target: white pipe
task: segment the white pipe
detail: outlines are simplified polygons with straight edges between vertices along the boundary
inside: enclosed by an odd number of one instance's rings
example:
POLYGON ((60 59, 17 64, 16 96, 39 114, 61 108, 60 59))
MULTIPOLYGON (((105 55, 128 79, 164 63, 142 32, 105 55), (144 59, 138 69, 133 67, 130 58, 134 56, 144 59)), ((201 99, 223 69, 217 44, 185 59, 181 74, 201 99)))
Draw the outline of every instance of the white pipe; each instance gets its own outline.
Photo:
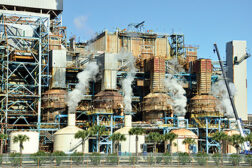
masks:
POLYGON ((76 123, 75 119, 76 119, 75 113, 70 113, 69 111, 68 118, 68 126, 75 126, 75 121, 76 123))
POLYGON ((125 115, 125 120, 124 118, 125 126, 126 127, 132 127, 132 116, 130 115, 125 115))

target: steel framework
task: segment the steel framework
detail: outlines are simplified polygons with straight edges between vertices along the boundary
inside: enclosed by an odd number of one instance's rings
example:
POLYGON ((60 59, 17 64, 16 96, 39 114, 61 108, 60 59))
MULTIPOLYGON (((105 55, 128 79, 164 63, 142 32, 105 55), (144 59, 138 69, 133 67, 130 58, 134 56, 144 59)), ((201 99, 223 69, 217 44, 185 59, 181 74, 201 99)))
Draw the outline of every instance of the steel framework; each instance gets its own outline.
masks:
POLYGON ((1 73, 1 80, 0 101, 1 105, 0 110, 1 117, 0 120, 6 132, 17 129, 26 129, 24 128, 40 130, 41 108, 41 92, 44 87, 48 87, 50 78, 49 73, 49 38, 50 18, 45 16, 36 16, 16 14, 2 13, 0 16, 0 35, 1 33, 0 42, 0 49, 1 57, 0 61, 1 73))

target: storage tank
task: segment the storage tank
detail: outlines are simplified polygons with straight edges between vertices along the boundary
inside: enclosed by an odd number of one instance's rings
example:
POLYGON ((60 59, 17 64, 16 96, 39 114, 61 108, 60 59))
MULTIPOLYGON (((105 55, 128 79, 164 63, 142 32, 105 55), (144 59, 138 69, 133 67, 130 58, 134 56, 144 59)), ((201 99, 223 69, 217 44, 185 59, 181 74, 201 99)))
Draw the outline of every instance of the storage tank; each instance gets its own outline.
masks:
POLYGON ((39 133, 35 131, 12 131, 10 135, 10 150, 11 154, 12 152, 16 153, 20 153, 20 146, 19 148, 20 143, 14 143, 14 137, 20 135, 25 135, 29 137, 29 140, 28 140, 23 143, 23 147, 24 147, 22 151, 23 154, 31 154, 35 153, 39 151, 39 133))
MULTIPOLYGON (((194 144, 192 150, 191 148, 190 153, 197 153, 198 151, 198 136, 193 132, 187 129, 181 128, 183 129, 177 129, 171 130, 171 133, 174 133, 178 135, 178 137, 173 141, 171 151, 172 153, 183 152, 187 152, 187 153, 189 152, 188 147, 188 145, 187 144, 183 144, 183 141, 187 138, 191 138, 195 140, 196 144, 194 144)), ((168 140, 167 143, 168 144, 169 144, 168 140)))
MULTIPOLYGON (((64 128, 57 131, 54 135, 54 151, 62 151, 66 153, 72 153, 76 151, 77 152, 82 152, 82 143, 81 139, 75 139, 74 137, 76 132, 77 133, 79 131, 83 131, 83 130, 75 126, 75 113, 72 113, 68 114, 68 126, 64 128)), ((88 141, 86 141, 85 144, 85 151, 83 152, 87 153, 88 151, 88 141)))
MULTIPOLYGON (((121 148, 121 153, 135 153, 136 151, 136 135, 129 135, 129 132, 132 127, 131 124, 132 116, 130 115, 125 115, 125 127, 122 128, 114 132, 116 133, 120 133, 124 135, 125 135, 126 140, 120 142, 121 148)), ((140 153, 142 152, 141 145, 145 143, 145 136, 143 135, 139 135, 138 138, 138 152, 140 153)))

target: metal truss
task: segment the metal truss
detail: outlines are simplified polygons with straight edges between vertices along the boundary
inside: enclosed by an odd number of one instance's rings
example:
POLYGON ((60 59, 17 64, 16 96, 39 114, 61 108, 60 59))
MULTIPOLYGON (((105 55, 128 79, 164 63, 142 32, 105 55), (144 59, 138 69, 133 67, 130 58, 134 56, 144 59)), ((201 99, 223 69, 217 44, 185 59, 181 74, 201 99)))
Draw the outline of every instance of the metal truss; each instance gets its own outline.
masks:
MULTIPOLYGON (((212 139, 212 136, 215 132, 220 131, 231 130, 235 130, 239 131, 237 125, 236 120, 230 120, 225 118, 213 117, 201 117, 203 118, 198 118, 199 122, 200 120, 202 124, 200 124, 201 126, 199 129, 199 139, 203 140, 202 142, 202 146, 206 149, 204 149, 206 153, 209 153, 211 147, 212 149, 216 148, 219 150, 221 146, 220 145, 219 143, 212 139)), ((251 133, 250 132, 249 130, 245 129, 244 128, 244 132, 247 134, 251 133)))
POLYGON ((4 124, 6 132, 16 129, 40 129, 41 105, 41 94, 43 87, 48 87, 50 78, 49 73, 49 38, 50 18, 48 17, 35 16, 15 14, 4 13, 0 15, 0 51, 1 55, 0 66, 1 70, 0 95, 0 101, 1 105, 0 110, 1 117, 0 120, 4 124))
POLYGON ((184 40, 184 35, 182 34, 172 34, 168 37, 170 37, 171 55, 171 56, 177 58, 183 56, 185 56, 184 40))
MULTIPOLYGON (((108 135, 104 136, 101 137, 100 142, 100 147, 104 146, 106 151, 105 151, 106 153, 111 152, 111 153, 113 152, 112 141, 108 138, 112 135, 113 131, 114 125, 113 126, 114 117, 113 113, 109 113, 110 112, 106 113, 90 113, 92 114, 87 117, 89 117, 89 121, 92 121, 92 123, 90 124, 97 125, 105 126, 108 133, 108 135)), ((91 147, 94 148, 91 150, 98 152, 98 150, 97 145, 98 147, 98 142, 96 139, 96 146, 91 147)))

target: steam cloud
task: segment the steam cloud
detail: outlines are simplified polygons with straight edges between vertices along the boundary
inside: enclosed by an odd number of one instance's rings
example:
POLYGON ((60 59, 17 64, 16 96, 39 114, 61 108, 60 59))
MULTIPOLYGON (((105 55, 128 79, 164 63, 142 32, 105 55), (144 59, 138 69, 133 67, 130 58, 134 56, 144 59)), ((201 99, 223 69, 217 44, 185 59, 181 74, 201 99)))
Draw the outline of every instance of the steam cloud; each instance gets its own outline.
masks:
POLYGON ((125 108, 124 106, 124 109, 125 113, 133 112, 132 111, 132 107, 131 102, 132 104, 132 99, 133 93, 131 85, 134 80, 135 75, 136 73, 135 62, 135 58, 131 53, 124 51, 123 51, 118 54, 118 59, 121 59, 126 60, 126 65, 128 69, 127 73, 127 77, 122 81, 122 87, 124 94, 124 100, 123 100, 125 108))
POLYGON ((172 100, 172 101, 167 102, 172 105, 174 112, 177 116, 185 116, 186 112, 187 99, 185 95, 186 93, 183 87, 181 82, 177 82, 179 81, 171 76, 173 75, 169 75, 168 78, 164 79, 164 83, 165 89, 169 94, 172 100))
POLYGON ((76 108, 77 108, 78 104, 81 100, 86 91, 87 87, 89 86, 89 82, 93 79, 95 79, 95 77, 97 74, 99 70, 99 69, 98 65, 94 62, 92 62, 88 64, 87 65, 85 69, 85 70, 77 74, 77 79, 78 77, 79 82, 76 86, 74 90, 73 90, 68 94, 68 98, 67 102, 68 104, 69 112, 75 112, 76 108))
POLYGON ((178 60, 179 59, 175 58, 168 61, 168 63, 169 67, 168 65, 168 70, 169 74, 177 74, 179 72, 184 72, 185 71, 182 65, 180 65, 178 60))
MULTIPOLYGON (((213 84, 212 88, 212 92, 213 96, 215 96, 219 101, 219 103, 217 103, 217 110, 221 112, 226 116, 230 118, 234 117, 234 113, 232 108, 228 93, 224 80, 219 80, 219 81, 214 84, 213 84)), ((230 91, 231 91, 231 95, 234 96, 236 92, 236 91, 235 87, 233 83, 229 83, 230 91)))

